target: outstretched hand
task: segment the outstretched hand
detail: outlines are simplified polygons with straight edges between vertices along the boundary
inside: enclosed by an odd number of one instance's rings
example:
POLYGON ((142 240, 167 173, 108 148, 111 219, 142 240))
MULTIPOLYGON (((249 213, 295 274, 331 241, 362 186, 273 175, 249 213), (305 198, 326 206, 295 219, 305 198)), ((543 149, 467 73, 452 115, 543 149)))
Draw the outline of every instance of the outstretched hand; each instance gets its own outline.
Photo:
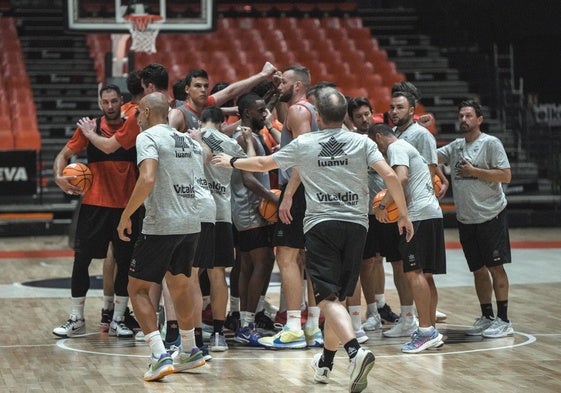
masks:
POLYGON ((82 130, 82 132, 86 138, 91 139, 91 137, 95 132, 96 128, 96 124, 95 119, 91 119, 88 117, 83 117, 76 123, 78 127, 82 130))

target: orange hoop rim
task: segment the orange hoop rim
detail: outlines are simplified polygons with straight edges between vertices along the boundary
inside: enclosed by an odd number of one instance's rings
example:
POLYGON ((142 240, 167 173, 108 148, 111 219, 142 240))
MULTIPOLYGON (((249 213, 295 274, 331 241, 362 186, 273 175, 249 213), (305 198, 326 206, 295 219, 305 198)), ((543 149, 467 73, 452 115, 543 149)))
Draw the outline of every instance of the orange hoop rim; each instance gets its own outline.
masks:
POLYGON ((141 31, 146 29, 149 24, 159 21, 163 19, 160 15, 147 14, 143 15, 136 15, 133 14, 124 16, 124 19, 128 21, 133 24, 136 29, 141 31))

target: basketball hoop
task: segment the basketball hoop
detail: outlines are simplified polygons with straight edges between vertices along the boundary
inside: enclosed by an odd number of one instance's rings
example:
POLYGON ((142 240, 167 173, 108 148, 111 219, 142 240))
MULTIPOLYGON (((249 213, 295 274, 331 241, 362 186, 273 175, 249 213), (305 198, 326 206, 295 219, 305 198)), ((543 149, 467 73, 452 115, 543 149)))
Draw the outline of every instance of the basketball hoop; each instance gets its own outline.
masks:
POLYGON ((156 38, 159 32, 159 26, 156 22, 163 20, 160 15, 144 14, 131 14, 124 17, 130 24, 129 30, 132 37, 132 44, 130 49, 137 52, 156 53, 156 48, 155 44, 156 38))

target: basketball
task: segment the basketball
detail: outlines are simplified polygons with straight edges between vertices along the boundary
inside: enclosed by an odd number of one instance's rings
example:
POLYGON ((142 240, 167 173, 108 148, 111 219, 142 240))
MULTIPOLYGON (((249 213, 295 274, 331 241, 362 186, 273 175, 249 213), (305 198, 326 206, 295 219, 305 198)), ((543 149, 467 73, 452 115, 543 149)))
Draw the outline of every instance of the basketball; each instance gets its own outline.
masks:
MULTIPOLYGON (((398 208, 394 202, 393 201, 390 205, 386 206, 387 215, 390 222, 392 223, 397 222, 399 214, 398 208)), ((373 207, 377 208, 381 201, 384 197, 388 189, 384 189, 379 192, 376 195, 373 202, 373 207)))
POLYGON ((73 163, 68 165, 63 169, 62 176, 75 176, 75 178, 68 180, 71 184, 81 189, 83 193, 87 192, 91 186, 93 182, 93 175, 88 166, 82 163, 73 163))
MULTIPOLYGON (((259 205, 259 212, 263 218, 269 222, 277 222, 278 218, 277 212, 278 208, 277 204, 267 199, 261 198, 259 205)), ((279 197, 281 193, 281 190, 277 189, 273 189, 270 191, 274 193, 279 197)))
POLYGON ((433 182, 433 186, 435 194, 436 196, 440 192, 442 183, 441 182, 440 178, 436 175, 434 175, 433 182))

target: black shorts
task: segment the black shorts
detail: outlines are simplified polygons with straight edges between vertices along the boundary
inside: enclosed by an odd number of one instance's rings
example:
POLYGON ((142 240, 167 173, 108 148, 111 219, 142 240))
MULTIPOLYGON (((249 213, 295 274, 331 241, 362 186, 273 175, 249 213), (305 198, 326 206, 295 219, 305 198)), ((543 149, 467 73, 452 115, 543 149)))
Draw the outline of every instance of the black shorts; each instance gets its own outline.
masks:
POLYGON ((214 264, 215 250, 215 224, 207 222, 201 222, 201 230, 193 263, 193 267, 200 268, 210 266, 211 268, 214 264))
POLYGON ((403 266, 403 271, 407 272, 421 269, 424 273, 441 274, 446 274, 446 259, 443 222, 442 218, 423 220, 413 222, 414 232, 414 236, 408 244, 405 239, 405 232, 401 235, 399 248, 402 256, 403 266))
POLYGON ((469 268, 471 272, 478 270, 484 266, 496 266, 511 262, 511 253, 508 224, 505 209, 498 216, 491 220, 480 224, 463 224, 458 221, 460 240, 469 268))
POLYGON ((255 228, 243 231, 238 231, 237 234, 238 242, 237 246, 240 252, 249 252, 255 249, 266 247, 273 247, 272 244, 273 233, 274 229, 274 225, 267 225, 267 226, 255 228))
MULTIPOLYGON (((213 239, 214 249, 207 252, 213 255, 212 261, 203 254, 203 258, 199 258, 196 255, 194 266, 202 269, 206 268, 210 269, 216 267, 229 267, 233 266, 234 260, 234 248, 232 228, 232 224, 228 222, 216 222, 213 227, 213 239)), ((199 251, 200 247, 197 247, 197 252, 199 251)), ((201 243, 201 238, 199 241, 199 246, 201 243)))
POLYGON ((116 230, 119 223, 123 209, 119 208, 112 208, 83 204, 80 208, 77 225, 74 243, 74 248, 75 252, 93 258, 101 259, 106 257, 109 243, 112 242, 114 250, 114 255, 117 260, 126 260, 130 262, 132 255, 134 244, 140 232, 142 215, 141 214, 143 209, 140 209, 131 216, 132 228, 132 232, 129 236, 132 241, 129 242, 121 241, 116 230))
POLYGON ((387 262, 395 262, 401 260, 401 255, 399 251, 399 231, 396 223, 392 223, 388 224, 379 222, 374 215, 369 215, 369 227, 363 255, 363 259, 369 259, 379 254, 384 257, 385 257, 387 262))
MULTIPOLYGON (((301 183, 294 194, 291 208, 292 222, 289 224, 284 224, 280 219, 276 222, 273 243, 274 246, 284 246, 293 248, 304 249, 305 247, 305 239, 303 225, 304 217, 306 209, 306 204, 304 187, 301 183)), ((283 186, 279 201, 279 206, 284 197, 285 186, 283 186)))
POLYGON ((139 279, 156 283, 160 285, 167 271, 174 275, 183 274, 190 277, 194 257, 199 237, 199 233, 185 235, 147 235, 141 234, 138 238, 134 246, 133 259, 129 268, 129 276, 139 279))
POLYGON ((333 300, 337 298, 341 301, 353 294, 358 280, 362 258, 362 252, 366 238, 367 231, 365 227, 359 224, 349 222, 332 220, 320 222, 312 227, 306 234, 306 271, 313 285, 315 299, 318 304, 324 299, 333 300))

